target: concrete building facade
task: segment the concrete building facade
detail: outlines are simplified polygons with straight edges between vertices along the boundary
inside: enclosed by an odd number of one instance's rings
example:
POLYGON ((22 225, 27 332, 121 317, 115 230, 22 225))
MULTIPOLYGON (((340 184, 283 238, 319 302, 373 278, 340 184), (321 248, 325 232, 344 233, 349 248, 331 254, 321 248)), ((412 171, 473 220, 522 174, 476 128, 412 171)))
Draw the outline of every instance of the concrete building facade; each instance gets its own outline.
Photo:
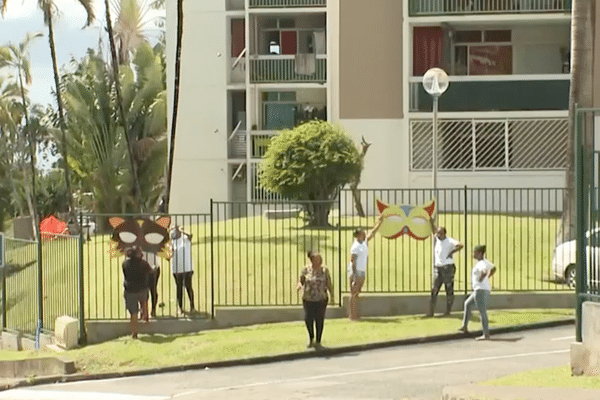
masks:
MULTIPOLYGON (((569 0, 205 0, 184 2, 184 13, 178 120, 174 154, 170 211, 177 213, 208 212, 209 199, 243 201, 270 198, 259 186, 256 177, 257 166, 271 138, 281 129, 291 128, 314 117, 341 124, 357 142, 364 136, 372 145, 367 156, 361 188, 430 188, 432 171, 432 100, 421 85, 422 76, 430 67, 442 67, 450 77, 450 86, 440 99, 437 167, 439 188, 472 187, 563 187, 565 178, 569 92, 570 4, 569 0)), ((168 79, 170 97, 173 91, 177 12, 175 2, 167 2, 168 79)))

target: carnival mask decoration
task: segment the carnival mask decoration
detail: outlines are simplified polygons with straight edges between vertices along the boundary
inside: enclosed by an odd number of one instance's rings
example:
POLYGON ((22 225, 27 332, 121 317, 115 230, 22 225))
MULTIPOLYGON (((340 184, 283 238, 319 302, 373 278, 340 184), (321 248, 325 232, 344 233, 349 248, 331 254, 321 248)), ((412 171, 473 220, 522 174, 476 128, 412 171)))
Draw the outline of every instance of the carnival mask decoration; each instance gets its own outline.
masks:
POLYGON ((377 199, 377 208, 383 217, 383 221, 379 230, 380 234, 389 239, 395 239, 403 235, 407 235, 418 240, 424 240, 430 237, 432 233, 431 219, 435 211, 435 199, 423 205, 418 206, 404 205, 389 205, 377 199))
POLYGON ((131 218, 111 217, 109 223, 113 228, 111 248, 111 255, 116 256, 125 254, 127 249, 135 247, 140 248, 142 252, 153 253, 168 260, 170 251, 168 246, 169 238, 168 230, 171 222, 171 217, 161 217, 154 221, 146 218, 131 218))

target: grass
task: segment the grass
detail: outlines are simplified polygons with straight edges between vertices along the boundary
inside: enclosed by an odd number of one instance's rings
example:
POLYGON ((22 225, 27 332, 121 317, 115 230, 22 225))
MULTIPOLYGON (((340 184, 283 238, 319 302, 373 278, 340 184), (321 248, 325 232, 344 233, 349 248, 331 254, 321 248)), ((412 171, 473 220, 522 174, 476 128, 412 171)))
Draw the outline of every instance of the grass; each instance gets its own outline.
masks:
POLYGON ((568 388, 600 389, 600 376, 583 376, 575 377, 571 375, 571 370, 569 365, 528 371, 527 371, 485 382, 482 384, 490 386, 508 386, 531 387, 568 388))
MULTIPOLYGON (((214 297, 216 306, 275 305, 290 305, 301 304, 295 288, 300 270, 305 263, 305 251, 312 248, 319 249, 332 273, 335 292, 347 291, 346 265, 354 227, 371 227, 375 218, 342 217, 332 214, 331 224, 341 224, 342 229, 309 229, 302 218, 268 220, 260 216, 214 222, 213 233, 214 264, 211 264, 210 226, 203 216, 178 217, 177 223, 193 234, 192 253, 195 272, 193 276, 197 310, 211 313, 211 276, 214 277, 214 297)), ((466 222, 463 214, 439 214, 439 224, 446 226, 450 235, 465 243, 467 248, 456 255, 457 272, 454 291, 461 292, 470 286, 470 270, 473 264, 469 251, 476 243, 486 243, 488 248, 488 258, 499 268, 492 282, 495 291, 572 290, 550 281, 550 266, 556 232, 560 222, 558 218, 480 214, 469 214, 466 222)), ((377 235, 370 243, 370 255, 365 292, 382 293, 428 293, 431 285, 431 240, 416 241, 407 237, 390 240, 377 235)), ((122 319, 127 317, 122 298, 121 258, 110 258, 110 235, 98 234, 84 245, 85 314, 88 319, 122 319)), ((77 285, 76 265, 72 247, 56 241, 47 244, 44 251, 46 281, 45 305, 62 300, 55 307, 59 311, 64 307, 69 314, 78 297, 71 298, 77 285)), ((35 326, 37 281, 35 266, 29 266, 9 283, 9 302, 18 318, 28 318, 24 325, 35 326)), ((169 263, 162 260, 159 296, 165 307, 158 309, 159 316, 173 316, 176 310, 175 291, 169 263)), ((18 251, 35 253, 35 244, 18 251)), ((53 322, 49 318, 46 327, 53 322)))
MULTIPOLYGON (((111 341, 61 353, 76 361, 79 371, 91 373, 110 371, 123 371, 147 368, 208 362, 305 351, 307 336, 303 322, 268 324, 221 330, 204 331, 196 334, 176 335, 140 335, 139 341, 126 337, 111 341)), ((449 318, 438 318, 426 319, 419 316, 406 316, 382 318, 366 318, 362 321, 353 323, 345 319, 331 319, 326 321, 323 339, 324 347, 335 347, 449 333, 454 333, 460 324, 461 314, 456 312, 449 318)), ((552 309, 543 310, 524 310, 490 311, 489 315, 491 327, 498 327, 560 319, 574 316, 572 310, 552 309)), ((0 351, 0 359, 33 357, 48 356, 55 354, 48 351, 34 352, 16 352, 0 351)), ((473 317, 473 323, 477 324, 477 319, 473 317)))

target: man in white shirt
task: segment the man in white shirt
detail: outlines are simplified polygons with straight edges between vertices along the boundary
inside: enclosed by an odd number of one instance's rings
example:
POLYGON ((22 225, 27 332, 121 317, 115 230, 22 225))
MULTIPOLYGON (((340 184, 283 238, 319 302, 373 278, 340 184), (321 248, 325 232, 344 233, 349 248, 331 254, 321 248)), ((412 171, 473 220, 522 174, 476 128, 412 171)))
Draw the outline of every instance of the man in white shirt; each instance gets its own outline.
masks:
POLYGON ((454 276, 456 271, 456 267, 452 258, 453 254, 463 248, 463 244, 452 238, 446 235, 446 230, 443 226, 436 229, 431 220, 432 228, 432 232, 436 232, 433 237, 434 243, 434 254, 433 281, 431 294, 429 311, 426 317, 432 317, 434 314, 437 297, 443 283, 446 290, 446 311, 443 316, 450 315, 454 299, 454 276))
POLYGON ((460 331, 468 334, 468 323, 470 319, 473 307, 476 305, 480 313, 483 332, 482 336, 475 340, 487 340, 490 338, 489 329, 489 325, 487 313, 487 307, 489 304, 491 292, 491 284, 489 280, 496 271, 496 267, 484 257, 486 249, 486 245, 479 245, 474 248, 473 257, 478 260, 472 271, 472 283, 473 293, 467 299, 464 304, 464 309, 463 322, 460 331))

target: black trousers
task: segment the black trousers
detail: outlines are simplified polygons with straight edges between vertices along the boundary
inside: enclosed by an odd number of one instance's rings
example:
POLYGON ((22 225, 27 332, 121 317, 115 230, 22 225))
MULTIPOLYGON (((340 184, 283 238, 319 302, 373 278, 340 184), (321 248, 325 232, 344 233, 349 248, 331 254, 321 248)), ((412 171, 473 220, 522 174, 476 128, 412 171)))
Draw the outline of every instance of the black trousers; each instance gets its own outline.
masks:
POLYGON ((185 286, 190 302, 190 308, 195 310, 194 303, 194 295, 192 285, 192 279, 193 271, 189 271, 191 272, 177 273, 173 274, 176 284, 176 292, 179 308, 183 310, 183 289, 185 286))
POLYGON ((149 285, 151 305, 151 315, 156 317, 156 310, 158 299, 158 295, 157 288, 159 280, 160 274, 160 267, 156 267, 151 271, 149 278, 149 285))
POLYGON ((455 264, 451 264, 439 268, 437 267, 434 268, 434 282, 432 286, 431 297, 431 312, 433 312, 439 291, 440 291, 442 284, 445 286, 447 298, 446 296, 447 307, 445 311, 450 312, 454 301, 454 277, 456 270, 455 264))
POLYGON ((305 315, 305 322, 308 333, 311 340, 315 339, 315 333, 313 323, 316 328, 316 342, 320 343, 324 326, 324 322, 326 309, 328 301, 326 298, 326 300, 314 302, 308 301, 303 300, 303 304, 305 315))

